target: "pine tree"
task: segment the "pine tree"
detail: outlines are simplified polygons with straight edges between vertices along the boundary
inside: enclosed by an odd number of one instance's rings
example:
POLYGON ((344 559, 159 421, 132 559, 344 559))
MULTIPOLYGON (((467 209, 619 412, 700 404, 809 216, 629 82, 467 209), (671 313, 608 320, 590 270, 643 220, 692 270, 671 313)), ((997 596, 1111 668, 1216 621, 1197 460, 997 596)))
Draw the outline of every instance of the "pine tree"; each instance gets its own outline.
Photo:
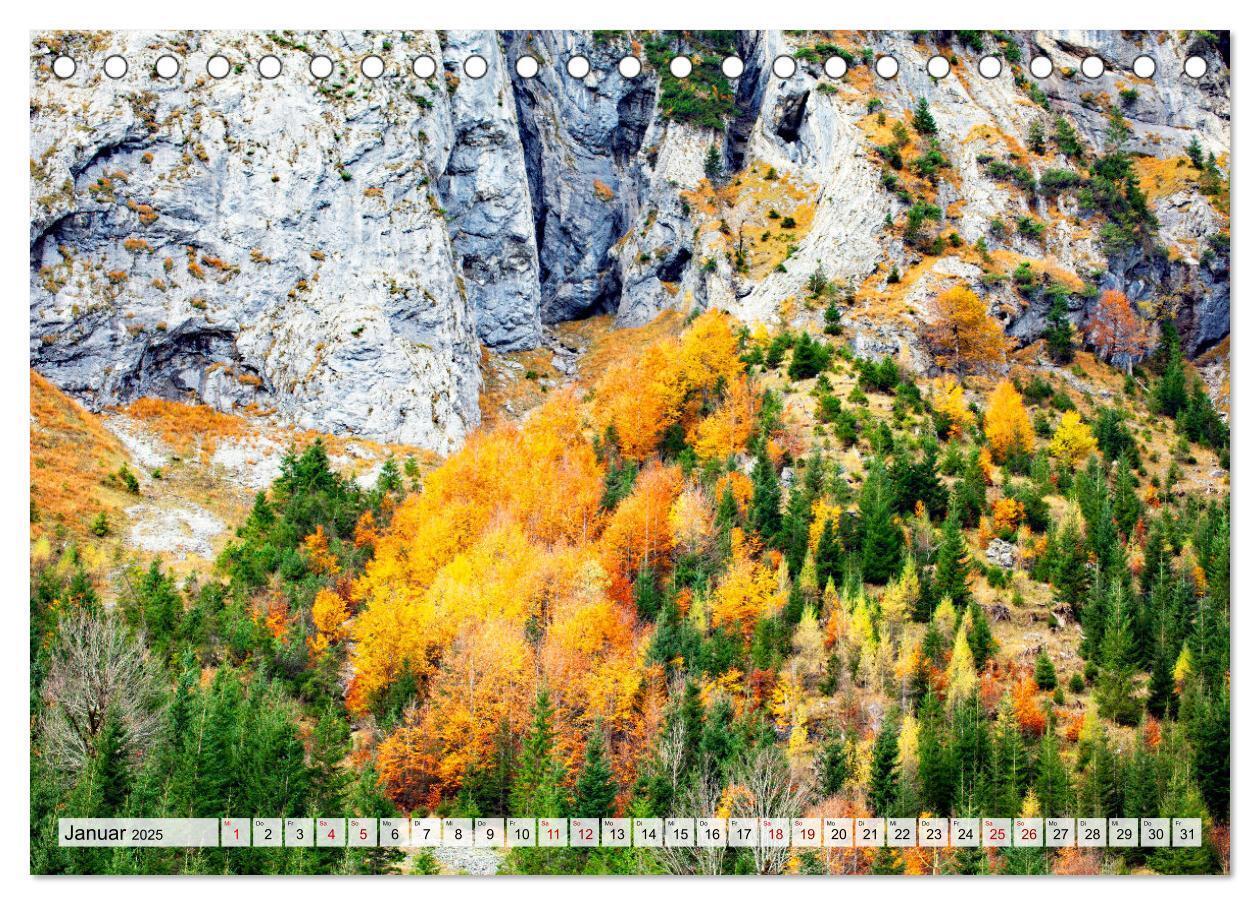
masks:
POLYGON ((816 757, 814 767, 820 794, 824 797, 835 795, 841 791, 851 774, 852 764, 851 750, 842 738, 830 738, 823 742, 816 757))
POLYGON ((538 692, 533 706, 530 728, 522 741, 517 770, 510 797, 511 812, 517 816, 564 816, 568 810, 567 796, 563 788, 564 768, 556 753, 556 742, 553 722, 555 713, 549 691, 545 687, 538 692))
POLYGON ((934 696, 928 695, 920 715, 918 739, 918 768, 923 806, 934 814, 941 815, 951 814, 958 781, 958 773, 954 759, 954 752, 950 746, 945 716, 934 696))
POLYGON ((607 755, 601 724, 597 723, 588 738, 582 767, 578 775, 574 792, 574 814, 581 817, 600 818, 613 816, 617 787, 607 755))
POLYGON ((1046 151, 1046 138, 1044 125, 1041 119, 1039 118, 1033 120, 1029 127, 1028 134, 1028 146, 1035 154, 1044 154, 1046 151))
POLYGON ((1202 147, 1198 139, 1197 135, 1193 135, 1190 143, 1187 147, 1186 151, 1192 165, 1197 169, 1202 169, 1204 164, 1204 160, 1202 147))
POLYGON ((751 526, 763 540, 770 540, 777 536, 781 526, 781 487, 773 464, 762 446, 758 451, 752 474, 753 494, 750 506, 749 518, 751 526))
POLYGON ((1075 616, 1079 619, 1081 606, 1084 602, 1089 588, 1088 553, 1078 520, 1068 516, 1058 527, 1054 540, 1055 553, 1051 578, 1059 602, 1069 604, 1072 608, 1075 616))
POLYGON ((1228 821, 1230 812, 1230 705, 1228 685, 1222 684, 1217 692, 1198 696, 1190 715, 1190 735, 1194 748, 1194 774, 1205 804, 1213 817, 1221 821, 1228 821))
POLYGON ((1000 702, 993 737, 993 754, 989 782, 989 804, 987 812, 993 814, 1019 814, 1028 783, 1029 764, 1025 743, 1014 715, 1012 699, 1007 695, 1000 702))
POLYGON ((1163 362, 1163 370, 1161 376, 1154 389, 1153 407, 1157 413, 1174 418, 1186 407, 1189 398, 1182 351, 1175 324, 1167 320, 1161 327, 1161 341, 1156 353, 1156 359, 1163 362))
POLYGON ((1046 315, 1045 324, 1042 336, 1046 344, 1046 349, 1053 361, 1059 364, 1065 364, 1072 361, 1075 347, 1073 328, 1068 316, 1068 300, 1066 292, 1057 286, 1051 297, 1051 303, 1046 315))
POLYGON ((721 154, 718 149, 716 144, 710 144, 707 150, 704 163, 704 171, 706 176, 710 182, 716 185, 723 171, 723 164, 721 154))
POLYGON ((1045 816, 1067 816, 1071 814, 1073 803, 1071 781, 1061 757, 1052 715, 1038 748, 1033 786, 1045 816))
POLYGON ((349 723, 334 705, 329 705, 316 725, 312 735, 311 755, 312 785, 310 812, 316 814, 337 814, 343 812, 343 802, 352 779, 351 774, 341 765, 352 749, 349 723))
POLYGON ((839 335, 841 331, 841 315, 834 299, 829 302, 824 312, 824 334, 831 336, 839 335))
POLYGON ((815 554, 815 565, 818 583, 826 588, 829 583, 833 584, 838 580, 843 580, 844 564, 844 555, 835 520, 828 518, 824 523, 818 542, 815 554))
POLYGON ((100 790, 100 811, 89 816, 109 817, 119 813, 130 791, 132 780, 131 752, 127 750, 125 728, 115 709, 111 708, 106 715, 104 725, 96 739, 96 752, 92 767, 100 790))
POLYGON ((957 609, 968 606, 971 600, 970 578, 973 566, 960 523, 956 507, 952 507, 942 531, 941 541, 934 554, 935 570, 933 584, 939 599, 949 598, 957 609))
POLYGON ((916 131, 922 135, 929 136, 937 134, 937 126, 926 98, 920 98, 914 113, 912 123, 916 131))
POLYGON ((872 814, 886 815, 891 813, 898 796, 900 782, 898 734, 898 725, 893 713, 885 713, 884 721, 876 738, 872 755, 868 796, 872 814))
POLYGON ((992 633, 987 616, 983 608, 973 600, 967 615, 970 626, 968 633, 968 642, 976 663, 981 668, 997 655, 999 646, 992 633))
POLYGON ((1133 664, 1133 640, 1131 622, 1127 609, 1128 594, 1122 578, 1115 578, 1108 599, 1109 609, 1099 654, 1100 672, 1095 692, 1101 717, 1130 725, 1136 724, 1140 711, 1140 704, 1136 698, 1136 670, 1133 664))
POLYGON ((1169 646, 1162 638, 1156 645, 1155 655, 1148 684, 1148 691, 1146 705, 1148 712, 1154 716, 1160 718, 1175 716, 1175 681, 1173 675, 1173 660, 1169 646))
POLYGON ((883 584, 900 572, 905 547, 904 536, 893 520, 891 487, 883 462, 876 456, 862 487, 859 505, 862 533, 861 557, 863 578, 871 583, 883 584))
POLYGON ((1038 688, 1044 691, 1053 691, 1057 686, 1057 678, 1053 663, 1043 649, 1037 656, 1034 673, 1034 679, 1038 688))
POLYGON ((957 773, 957 789, 955 793, 955 809, 959 816, 978 816, 982 806, 987 801, 987 788, 993 754, 988 722, 977 693, 970 698, 959 703, 954 709, 950 718, 952 757, 957 773))
POLYGON ((636 611, 640 619, 647 621, 656 619, 661 607, 662 595, 657 586, 655 573, 650 566, 644 564, 637 573, 633 587, 633 595, 636 611))
POLYGON ((1142 511, 1142 504, 1136 492, 1136 484, 1132 472, 1132 464, 1127 451, 1117 460, 1117 472, 1112 513, 1117 527, 1126 538, 1131 536, 1142 511))
POLYGON ((797 483, 790 492, 788 505, 782 519, 781 529, 778 538, 778 546, 783 552, 788 565, 789 575, 794 577, 799 574, 809 549, 810 529, 812 502, 802 483, 797 483))

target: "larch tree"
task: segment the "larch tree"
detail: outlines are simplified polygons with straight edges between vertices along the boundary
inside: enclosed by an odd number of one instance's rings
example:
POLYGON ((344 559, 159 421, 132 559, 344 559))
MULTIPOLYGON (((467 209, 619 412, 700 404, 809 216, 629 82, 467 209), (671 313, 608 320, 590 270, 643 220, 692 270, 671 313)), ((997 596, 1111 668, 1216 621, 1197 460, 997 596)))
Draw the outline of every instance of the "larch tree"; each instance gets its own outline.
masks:
POLYGON ((1149 347, 1148 326, 1133 310, 1125 294, 1117 290, 1104 290, 1086 324, 1085 336, 1098 352, 1100 357, 1113 363, 1121 363, 1131 374, 1133 362, 1141 357, 1149 347))
POLYGON ((1082 422, 1079 412, 1072 410, 1065 412, 1055 433, 1050 442, 1050 453, 1061 461, 1074 465, 1097 450, 1097 442, 1088 426, 1082 422))
POLYGON ((960 376, 969 371, 991 370, 1003 362, 1010 343, 1000 323, 990 315, 984 302, 965 285, 956 284, 935 297, 930 304, 928 321, 923 328, 923 337, 930 348, 938 365, 960 376))
POLYGON ((1034 445, 1034 432, 1020 394, 1011 381, 1004 379, 996 387, 989 398, 985 416, 985 434, 994 459, 999 462, 1005 462, 1011 458, 1030 453, 1034 445))

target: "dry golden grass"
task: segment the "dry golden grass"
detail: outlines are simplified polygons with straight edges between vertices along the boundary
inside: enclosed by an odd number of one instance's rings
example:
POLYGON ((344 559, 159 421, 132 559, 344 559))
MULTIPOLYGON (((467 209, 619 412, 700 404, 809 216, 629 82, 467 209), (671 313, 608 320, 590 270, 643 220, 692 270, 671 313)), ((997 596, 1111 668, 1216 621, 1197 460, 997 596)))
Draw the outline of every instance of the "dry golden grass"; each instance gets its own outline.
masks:
POLYGON ((702 246, 708 254, 735 258, 741 248, 746 260, 746 276, 754 280, 763 278, 786 259, 795 245, 809 232, 814 219, 819 191, 818 187, 787 172, 777 172, 767 164, 754 161, 718 189, 705 179, 693 190, 682 192, 681 197, 692 209, 702 246))
POLYGON ((1200 173, 1193 166, 1188 157, 1184 156, 1162 158, 1139 156, 1133 157, 1133 166, 1139 181, 1139 186, 1151 203, 1180 191, 1191 191, 1196 188, 1200 173))
POLYGON ((118 440, 102 426, 97 418, 33 370, 30 374, 30 461, 31 473, 30 496, 39 520, 32 523, 32 536, 39 537, 50 525, 60 525, 73 535, 84 536, 97 513, 103 511, 111 517, 120 510, 125 494, 104 484, 108 476, 126 462, 126 453, 118 440))
POLYGON ((147 397, 133 402, 121 410, 128 416, 142 422, 169 447, 183 457, 197 452, 204 460, 212 456, 217 444, 224 439, 240 438, 254 432, 244 418, 224 413, 205 405, 188 404, 162 399, 147 397))

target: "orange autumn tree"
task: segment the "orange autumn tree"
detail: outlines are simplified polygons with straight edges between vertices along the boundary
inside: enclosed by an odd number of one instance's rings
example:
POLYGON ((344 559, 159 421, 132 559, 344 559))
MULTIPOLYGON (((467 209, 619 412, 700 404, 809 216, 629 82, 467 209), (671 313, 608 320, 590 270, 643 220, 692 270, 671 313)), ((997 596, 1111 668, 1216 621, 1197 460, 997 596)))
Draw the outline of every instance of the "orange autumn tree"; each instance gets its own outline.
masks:
POLYGON ((1126 295, 1118 290, 1104 290, 1086 324, 1085 336, 1098 351, 1101 358, 1110 362, 1123 361, 1127 371, 1131 373, 1133 362, 1141 357, 1149 347, 1148 325, 1134 312, 1126 295))
POLYGON ((924 326, 922 334, 938 365, 960 376, 969 371, 988 371, 1002 364, 1010 343, 1000 323, 988 313, 987 307, 981 299, 964 284, 955 284, 931 300, 928 313, 929 319, 924 326))
POLYGON ((985 434, 994 459, 999 462, 1004 462, 1012 456, 1031 452, 1034 444, 1034 432, 1020 394, 1011 381, 1005 378, 996 387, 989 398, 985 416, 985 434))

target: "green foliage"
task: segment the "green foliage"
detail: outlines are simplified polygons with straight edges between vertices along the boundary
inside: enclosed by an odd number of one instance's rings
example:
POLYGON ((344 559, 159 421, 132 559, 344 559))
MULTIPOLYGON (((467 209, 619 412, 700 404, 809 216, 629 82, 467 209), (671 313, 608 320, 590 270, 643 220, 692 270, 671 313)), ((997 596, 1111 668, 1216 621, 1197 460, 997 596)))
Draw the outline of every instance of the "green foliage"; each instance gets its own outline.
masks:
POLYGON ((787 375, 794 381, 816 377, 829 366, 831 354, 827 344, 813 339, 803 330, 792 348, 792 356, 787 375))
POLYGON ((735 112, 735 98, 730 81, 721 73, 721 60, 735 51, 735 33, 726 31, 689 31, 685 32, 659 32, 644 38, 643 45, 647 62, 657 73, 660 82, 657 97, 658 110, 665 119, 720 131, 735 112), (680 79, 671 74, 669 60, 678 55, 692 56, 695 64, 688 77, 680 79))

